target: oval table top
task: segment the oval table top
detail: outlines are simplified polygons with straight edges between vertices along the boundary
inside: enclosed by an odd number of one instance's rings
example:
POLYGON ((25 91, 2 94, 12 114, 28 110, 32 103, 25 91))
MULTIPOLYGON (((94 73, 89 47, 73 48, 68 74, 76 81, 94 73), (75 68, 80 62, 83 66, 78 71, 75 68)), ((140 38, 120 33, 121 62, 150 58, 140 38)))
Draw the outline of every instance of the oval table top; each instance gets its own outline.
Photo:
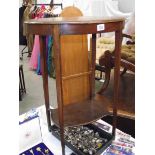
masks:
POLYGON ((101 17, 85 16, 81 16, 79 17, 60 17, 48 18, 32 19, 25 21, 25 24, 91 24, 95 23, 93 24, 104 23, 102 24, 107 23, 116 22, 120 22, 125 20, 125 18, 121 17, 101 17))

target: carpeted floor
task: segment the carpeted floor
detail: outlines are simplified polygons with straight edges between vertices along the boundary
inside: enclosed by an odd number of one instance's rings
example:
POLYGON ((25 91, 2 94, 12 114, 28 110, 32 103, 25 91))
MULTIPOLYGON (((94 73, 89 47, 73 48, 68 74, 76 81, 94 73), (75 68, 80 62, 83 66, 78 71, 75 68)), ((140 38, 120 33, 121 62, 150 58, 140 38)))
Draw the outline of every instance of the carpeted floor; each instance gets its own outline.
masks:
MULTIPOLYGON (((23 69, 25 81, 26 89, 26 94, 22 97, 22 101, 19 102, 19 113, 20 115, 28 111, 33 108, 36 108, 44 104, 44 97, 42 83, 42 78, 41 76, 36 74, 36 72, 30 69, 29 64, 29 57, 26 56, 29 54, 25 53, 23 57, 23 60, 20 60, 20 64, 23 64, 23 69)), ((51 78, 49 78, 49 90, 50 102, 53 107, 56 107, 56 93, 55 80, 51 78)), ((20 47, 20 51, 21 51, 23 47, 21 45, 20 47)), ((25 51, 27 50, 26 48, 25 51)))

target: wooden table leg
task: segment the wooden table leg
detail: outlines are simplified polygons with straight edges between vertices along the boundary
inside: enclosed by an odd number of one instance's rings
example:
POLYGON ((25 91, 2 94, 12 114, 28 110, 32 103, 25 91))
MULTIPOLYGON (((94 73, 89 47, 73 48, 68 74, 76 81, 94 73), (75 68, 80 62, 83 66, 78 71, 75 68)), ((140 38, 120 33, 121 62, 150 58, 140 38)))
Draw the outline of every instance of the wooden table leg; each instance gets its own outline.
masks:
POLYGON ((96 58, 96 34, 92 34, 92 53, 91 57, 92 61, 91 59, 91 65, 89 66, 91 66, 90 70, 92 71, 91 75, 90 86, 90 90, 93 90, 91 92, 91 96, 92 98, 95 94, 95 66, 96 62, 95 64, 96 58))
POLYGON ((120 72, 120 61, 121 55, 120 55, 122 40, 122 32, 120 31, 116 31, 115 34, 115 53, 114 58, 115 56, 114 68, 115 66, 114 71, 114 93, 113 108, 113 128, 112 133, 115 137, 116 124, 117 120, 117 108, 119 97, 119 88, 120 72))
POLYGON ((60 134, 62 150, 62 155, 65 155, 65 150, 64 133, 64 124, 63 107, 63 99, 62 82, 62 77, 61 64, 62 66, 61 61, 61 48, 60 37, 59 26, 55 26, 54 29, 53 34, 54 32, 54 39, 53 37, 54 43, 54 52, 56 60, 55 62, 56 76, 56 80, 57 96, 58 107, 59 119, 60 134))
POLYGON ((45 102, 46 112, 47 118, 48 128, 50 132, 51 130, 51 124, 50 113, 49 98, 48 82, 48 76, 47 65, 46 60, 47 56, 46 47, 46 36, 41 36, 39 37, 40 41, 40 49, 41 65, 41 69, 43 81, 43 85, 44 93, 45 102))

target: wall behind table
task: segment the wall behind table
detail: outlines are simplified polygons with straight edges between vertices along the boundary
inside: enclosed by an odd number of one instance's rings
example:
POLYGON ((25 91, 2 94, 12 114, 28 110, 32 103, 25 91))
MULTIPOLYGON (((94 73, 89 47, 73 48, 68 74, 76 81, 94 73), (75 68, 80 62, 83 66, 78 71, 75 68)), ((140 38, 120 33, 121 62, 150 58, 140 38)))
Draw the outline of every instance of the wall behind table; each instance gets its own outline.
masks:
POLYGON ((125 13, 130 12, 134 12, 135 8, 135 0, 118 0, 118 6, 120 11, 125 13))

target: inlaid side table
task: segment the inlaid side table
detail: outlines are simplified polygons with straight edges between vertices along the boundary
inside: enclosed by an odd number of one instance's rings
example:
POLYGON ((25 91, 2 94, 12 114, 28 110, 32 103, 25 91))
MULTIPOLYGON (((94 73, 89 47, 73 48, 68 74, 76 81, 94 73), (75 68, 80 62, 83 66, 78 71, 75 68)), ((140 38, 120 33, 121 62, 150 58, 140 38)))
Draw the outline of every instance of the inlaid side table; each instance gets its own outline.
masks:
POLYGON ((65 154, 64 131, 64 127, 76 126, 81 125, 87 124, 97 120, 101 118, 108 113, 106 106, 108 103, 108 99, 100 97, 98 94, 95 94, 95 70, 96 48, 96 34, 99 33, 111 32, 115 32, 115 57, 114 84, 113 109, 113 128, 112 135, 115 136, 116 122, 117 110, 118 98, 119 86, 120 64, 120 52, 122 40, 122 30, 124 27, 124 18, 117 18, 95 17, 57 17, 55 18, 50 18, 38 19, 30 20, 25 22, 26 28, 27 33, 31 34, 35 34, 39 35, 40 41, 40 46, 41 62, 43 82, 44 94, 48 126, 49 130, 51 129, 51 118, 60 129, 62 152, 63 155, 65 154), (86 35, 88 34, 92 34, 92 52, 89 58, 85 53, 80 53, 81 59, 85 60, 86 56, 88 60, 87 66, 84 70, 82 66, 86 61, 80 61, 79 65, 76 57, 73 55, 78 53, 78 52, 68 55, 68 59, 63 52, 63 44, 68 43, 73 41, 69 39, 65 39, 65 43, 63 37, 73 35, 86 35), (56 68, 56 83, 57 95, 58 109, 50 109, 49 99, 48 82, 48 76, 46 58, 46 35, 52 35, 54 40, 55 70, 56 68), (87 97, 80 100, 80 96, 77 95, 81 94, 87 97), (67 94, 68 98, 72 100, 65 100, 67 94), (73 60, 69 63, 68 60, 73 60))

